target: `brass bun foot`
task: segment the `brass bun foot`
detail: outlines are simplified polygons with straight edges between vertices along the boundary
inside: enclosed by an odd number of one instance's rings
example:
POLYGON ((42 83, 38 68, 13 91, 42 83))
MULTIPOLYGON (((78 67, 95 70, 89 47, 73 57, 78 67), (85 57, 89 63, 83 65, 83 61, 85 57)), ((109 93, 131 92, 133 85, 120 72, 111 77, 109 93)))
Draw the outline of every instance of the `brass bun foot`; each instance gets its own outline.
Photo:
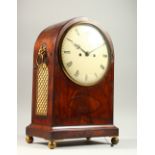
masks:
POLYGON ((49 150, 50 149, 54 149, 56 146, 56 142, 52 140, 51 139, 48 143, 49 150))
POLYGON ((119 140, 119 138, 117 137, 112 137, 111 140, 111 144, 114 145, 118 144, 119 140))
POLYGON ((27 135, 25 139, 28 144, 29 142, 29 144, 33 142, 33 138, 34 137, 30 136, 27 135))
POLYGON ((91 137, 86 137, 86 140, 89 141, 91 140, 91 137))
POLYGON ((86 137, 86 144, 89 144, 91 139, 90 137, 86 137))

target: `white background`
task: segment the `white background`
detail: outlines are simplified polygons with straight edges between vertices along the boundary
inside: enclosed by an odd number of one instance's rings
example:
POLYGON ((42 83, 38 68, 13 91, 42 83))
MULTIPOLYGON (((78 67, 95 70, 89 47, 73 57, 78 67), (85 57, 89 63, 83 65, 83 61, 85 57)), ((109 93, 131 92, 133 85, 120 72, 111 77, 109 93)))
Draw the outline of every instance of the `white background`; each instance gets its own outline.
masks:
POLYGON ((79 1, 71 0, 64 1, 60 0, 19 0, 18 3, 18 71, 18 134, 23 135, 25 132, 25 126, 29 124, 31 119, 31 109, 32 75, 32 71, 33 49, 35 41, 37 37, 42 30, 48 26, 74 17, 81 16, 86 16, 95 20, 99 22, 109 33, 112 39, 114 45, 115 55, 115 81, 114 102, 115 106, 114 117, 114 122, 120 129, 120 138, 130 138, 135 139, 136 137, 136 71, 136 61, 137 57, 136 52, 136 0, 90 0, 77 0, 79 1))
MULTIPOLYGON (((154 118, 154 107, 155 99, 154 101, 155 73, 153 69, 155 65, 154 56, 155 58, 154 49, 154 45, 155 25, 154 18, 155 10, 154 8, 155 4, 154 0, 139 0, 138 3, 138 82, 138 125, 138 154, 143 155, 150 154, 154 154, 154 134, 155 129, 154 118)), ((0 115, 1 126, 0 130, 1 134, 1 139, 0 143, 1 147, 1 153, 10 154, 16 154, 16 136, 17 112, 16 100, 17 92, 17 86, 16 88, 17 81, 16 77, 17 73, 17 68, 16 70, 17 62, 17 56, 16 52, 17 46, 16 24, 17 20, 16 15, 17 12, 16 1, 8 0, 0 1, 0 9, 1 27, 0 31, 1 35, 0 39, 1 43, 1 56, 7 58, 7 64, 5 59, 1 59, 0 63, 1 69, 0 83, 1 87, 0 88, 1 100, 0 104, 2 109, 0 115), (6 47, 8 52, 3 52, 7 50, 6 47)), ((39 149, 31 150, 31 154, 36 152, 39 149)), ((69 149, 65 152, 71 153, 73 151, 69 149)), ((104 148, 101 153, 107 153, 104 148)), ((112 154, 116 154, 116 149, 112 154)), ((23 153, 27 153, 23 149, 23 153)), ((41 153, 45 153, 45 151, 41 151, 41 153)), ((62 149, 61 153, 64 153, 62 149)), ((82 153, 88 153, 87 151, 82 153)))
MULTIPOLYGON (((25 144, 24 138, 25 134, 25 127, 30 124, 31 118, 32 73, 33 47, 36 39, 40 32, 45 28, 50 25, 75 17, 82 16, 86 16, 95 20, 99 22, 109 33, 112 39, 114 45, 115 55, 115 79, 114 102, 114 124, 119 127, 120 131, 120 143, 117 148, 123 148, 136 149, 136 113, 137 109, 136 102, 136 62, 137 58, 136 51, 136 0, 77 0, 69 0, 65 1, 61 0, 19 0, 18 3, 18 50, 18 118, 18 150, 21 154, 23 151, 23 149, 27 149, 28 153, 36 147, 41 148, 47 149, 44 144, 40 146, 34 144, 30 146, 25 144)), ((94 146, 92 148, 100 148, 105 149, 102 145, 94 146)), ((89 147, 74 147, 77 148, 90 148, 89 147)), ((105 142, 104 137, 100 141, 105 142)), ((68 146, 67 149, 71 149, 68 146)), ((44 140, 40 140, 44 142, 44 140)))

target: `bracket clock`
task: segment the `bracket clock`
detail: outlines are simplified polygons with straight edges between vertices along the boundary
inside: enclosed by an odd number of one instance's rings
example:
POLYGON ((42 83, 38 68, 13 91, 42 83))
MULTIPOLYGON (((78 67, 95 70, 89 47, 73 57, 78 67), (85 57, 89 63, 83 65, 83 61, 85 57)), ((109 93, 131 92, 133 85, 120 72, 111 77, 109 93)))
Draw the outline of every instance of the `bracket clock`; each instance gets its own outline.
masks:
POLYGON ((61 139, 80 138, 86 138, 87 142, 92 137, 111 137, 111 144, 118 144, 118 128, 113 123, 113 113, 114 107, 113 103, 114 87, 114 52, 112 42, 109 35, 95 22, 84 17, 75 18, 49 27, 42 31, 36 41, 34 48, 33 71, 32 109, 32 117, 31 124, 26 127, 26 140, 29 144, 33 142, 33 137, 39 137, 48 140, 48 144, 49 148, 56 148, 56 141, 61 139))

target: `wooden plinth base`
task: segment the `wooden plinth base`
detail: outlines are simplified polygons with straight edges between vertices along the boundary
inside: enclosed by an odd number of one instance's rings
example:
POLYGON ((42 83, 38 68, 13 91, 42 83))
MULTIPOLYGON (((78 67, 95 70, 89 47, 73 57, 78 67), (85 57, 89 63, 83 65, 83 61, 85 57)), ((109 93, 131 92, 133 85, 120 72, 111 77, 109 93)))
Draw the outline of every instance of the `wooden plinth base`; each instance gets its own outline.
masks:
POLYGON ((43 126, 31 124, 26 129, 26 135, 30 136, 34 137, 32 136, 43 138, 49 140, 65 139, 70 138, 75 138, 92 137, 117 137, 119 133, 118 130, 118 128, 113 125, 107 125, 91 127, 82 127, 82 126, 79 128, 74 127, 74 128, 70 126, 71 127, 53 127, 43 126))

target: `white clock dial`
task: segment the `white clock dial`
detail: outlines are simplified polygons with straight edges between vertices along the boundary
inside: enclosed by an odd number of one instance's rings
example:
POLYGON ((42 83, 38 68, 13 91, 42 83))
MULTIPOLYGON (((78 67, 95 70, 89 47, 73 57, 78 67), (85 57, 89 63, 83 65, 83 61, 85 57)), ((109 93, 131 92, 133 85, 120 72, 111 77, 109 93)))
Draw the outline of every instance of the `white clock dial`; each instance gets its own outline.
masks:
POLYGON ((65 73, 71 80, 77 84, 84 86, 90 86, 95 84, 100 81, 103 77, 107 69, 109 62, 109 54, 108 47, 102 33, 94 26, 93 26, 89 24, 79 24, 70 28, 67 32, 62 42, 61 49, 61 56, 63 67, 65 73))

